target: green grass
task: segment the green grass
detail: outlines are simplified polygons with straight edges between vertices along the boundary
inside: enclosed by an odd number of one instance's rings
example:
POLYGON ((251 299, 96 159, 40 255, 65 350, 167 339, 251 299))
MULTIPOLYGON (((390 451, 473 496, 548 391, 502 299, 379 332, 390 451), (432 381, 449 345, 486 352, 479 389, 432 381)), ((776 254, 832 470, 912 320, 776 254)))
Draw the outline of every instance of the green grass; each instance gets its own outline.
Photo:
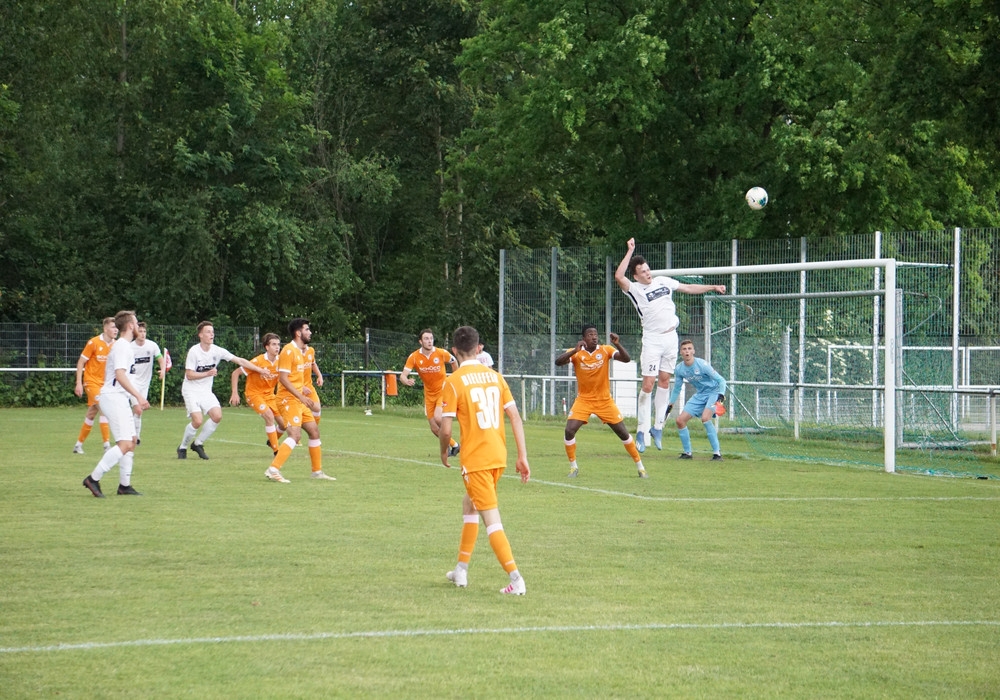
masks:
MULTIPOLYGON (((178 461, 174 453, 186 419, 181 409, 148 412, 132 479, 142 498, 115 497, 116 468, 102 482, 108 499, 94 499, 80 484, 100 456, 99 434, 91 434, 84 457, 70 453, 84 410, 78 409, 0 410, 7 442, 2 470, 5 488, 0 511, 0 697, 21 697, 532 697, 1000 697, 1000 481, 927 477, 735 456, 722 463, 708 462, 703 435, 693 430, 696 460, 678 462, 675 434, 664 451, 646 450, 647 480, 640 480, 612 431, 592 423, 578 434, 579 478, 567 481, 561 421, 529 421, 527 432, 533 479, 527 486, 508 476, 500 484, 501 513, 529 594, 512 600, 497 593, 507 580, 481 531, 467 590, 454 589, 444 578, 457 553, 463 491, 458 471, 440 468, 435 440, 417 412, 323 409, 324 468, 337 482, 311 482, 306 450, 296 450, 284 470, 292 484, 267 483, 262 474, 270 459, 259 418, 245 409, 226 409, 224 421, 206 447, 211 459, 178 461)), ((738 436, 722 435, 726 455, 743 451, 738 436)))

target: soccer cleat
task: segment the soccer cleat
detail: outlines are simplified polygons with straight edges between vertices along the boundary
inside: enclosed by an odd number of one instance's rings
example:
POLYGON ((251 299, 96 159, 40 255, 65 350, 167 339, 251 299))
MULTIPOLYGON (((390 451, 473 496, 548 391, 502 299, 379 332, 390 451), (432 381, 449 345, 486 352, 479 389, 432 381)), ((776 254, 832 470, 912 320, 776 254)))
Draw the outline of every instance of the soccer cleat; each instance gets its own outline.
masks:
POLYGON ((141 444, 141 440, 137 435, 136 440, 136 444, 137 446, 141 444))
POLYGON ((108 442, 104 442, 103 444, 103 448, 104 452, 107 452, 110 448, 112 443, 108 442))
POLYGON ((724 461, 722 455, 720 454, 713 454, 712 458, 712 461, 724 461))
POLYGON ((202 460, 208 460, 209 458, 205 452, 202 444, 192 443, 190 449, 196 453, 202 460))
POLYGON ((184 448, 178 448, 177 451, 177 458, 182 460, 187 458, 187 450, 184 448))
POLYGON ((578 476, 579 470, 577 466, 572 466, 567 476, 569 478, 575 478, 578 476))
POLYGON ((457 587, 467 587, 467 577, 468 571, 465 569, 456 567, 456 569, 446 573, 446 578, 453 583, 457 587))
POLYGON ((80 444, 76 444, 73 449, 73 453, 76 454, 84 454, 83 446, 80 444))
POLYGON ((142 494, 138 492, 130 485, 127 486, 119 484, 117 492, 117 495, 124 495, 141 496, 142 494))
POLYGON ((636 447, 639 453, 644 453, 646 448, 644 436, 642 432, 637 432, 635 437, 636 447))
POLYGON ((327 475, 321 470, 311 472, 311 478, 321 480, 328 480, 335 481, 336 479, 335 477, 327 475))
POLYGON ((678 458, 684 460, 688 460, 693 459, 692 454, 688 453, 682 452, 679 456, 678 458))
POLYGON ((647 472, 643 469, 638 469, 638 474, 639 478, 645 479, 649 477, 648 476, 647 472))
POLYGON ((449 447, 448 456, 451 457, 457 456, 460 452, 460 448, 461 448, 460 444, 456 444, 456 445, 449 447))
POLYGON ((662 436, 663 432, 662 429, 651 428, 649 433, 657 450, 662 450, 662 436))
POLYGON ((500 589, 501 594, 525 595, 526 591, 526 586, 523 577, 522 577, 514 581, 504 588, 500 589))
POLYGON ((269 467, 265 472, 266 478, 272 481, 283 483, 290 483, 290 481, 284 477, 278 469, 274 467, 269 467))
POLYGON ((104 498, 99 482, 95 480, 89 475, 83 480, 82 485, 90 490, 94 497, 100 498, 104 498))

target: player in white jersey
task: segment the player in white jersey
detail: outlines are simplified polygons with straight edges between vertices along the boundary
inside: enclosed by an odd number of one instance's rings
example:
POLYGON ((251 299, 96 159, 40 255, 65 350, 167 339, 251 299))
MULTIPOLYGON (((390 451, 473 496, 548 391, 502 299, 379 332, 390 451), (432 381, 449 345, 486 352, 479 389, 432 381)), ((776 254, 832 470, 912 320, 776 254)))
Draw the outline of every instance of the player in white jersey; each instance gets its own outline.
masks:
POLYGON ((197 327, 199 343, 189 349, 185 363, 185 376, 182 386, 182 394, 190 420, 177 451, 178 459, 186 459, 188 445, 202 459, 209 459, 202 445, 213 433, 222 419, 221 404, 213 392, 213 380, 218 373, 217 366, 221 361, 230 361, 239 365, 248 371, 263 375, 265 379, 272 379, 272 373, 214 344, 214 327, 211 322, 203 321, 197 327), (203 420, 207 412, 208 420, 203 420))
MULTIPOLYGON (((145 322, 139 322, 135 338, 132 342, 132 346, 135 358, 134 366, 135 370, 132 380, 133 385, 138 389, 143 398, 148 398, 148 393, 153 374, 153 362, 158 360, 159 366, 158 377, 162 380, 166 372, 165 359, 157 343, 147 339, 147 326, 145 322)), ((141 443, 142 412, 137 410, 134 414, 137 444, 141 443)), ((134 407, 136 402, 133 398, 132 402, 134 407)))
POLYGON ((135 370, 135 359, 131 341, 137 328, 136 314, 131 311, 120 311, 115 317, 115 324, 119 332, 120 342, 115 343, 108 354, 105 372, 105 381, 101 389, 101 411, 108 418, 110 430, 117 444, 106 451, 90 475, 85 477, 82 484, 96 497, 104 497, 100 484, 101 477, 117 463, 119 467, 119 480, 118 495, 141 495, 131 486, 131 482, 136 436, 130 399, 135 399, 137 411, 141 411, 149 407, 149 403, 131 381, 135 370))
POLYGON ((673 298, 674 291, 690 294, 702 294, 712 291, 725 294, 725 285, 686 284, 669 277, 653 277, 648 264, 642 256, 634 255, 635 241, 632 237, 627 244, 627 251, 615 272, 616 283, 632 302, 640 317, 643 329, 640 368, 642 383, 637 406, 638 418, 636 445, 640 453, 645 451, 647 433, 652 438, 657 449, 662 449, 662 429, 665 421, 670 383, 678 353, 677 327, 679 322, 673 298), (655 421, 650 428, 650 408, 654 383, 658 385, 655 401, 655 421), (629 280, 625 273, 630 274, 633 279, 629 280))

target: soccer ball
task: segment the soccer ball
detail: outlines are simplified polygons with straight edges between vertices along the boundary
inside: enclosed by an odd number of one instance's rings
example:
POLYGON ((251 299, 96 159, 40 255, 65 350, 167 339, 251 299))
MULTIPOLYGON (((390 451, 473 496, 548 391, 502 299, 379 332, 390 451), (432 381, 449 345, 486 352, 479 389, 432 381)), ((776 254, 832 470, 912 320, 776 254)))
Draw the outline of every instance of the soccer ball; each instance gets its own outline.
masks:
POLYGON ((762 209, 768 202, 768 193, 761 187, 754 187, 747 191, 745 198, 751 209, 758 210, 762 209))

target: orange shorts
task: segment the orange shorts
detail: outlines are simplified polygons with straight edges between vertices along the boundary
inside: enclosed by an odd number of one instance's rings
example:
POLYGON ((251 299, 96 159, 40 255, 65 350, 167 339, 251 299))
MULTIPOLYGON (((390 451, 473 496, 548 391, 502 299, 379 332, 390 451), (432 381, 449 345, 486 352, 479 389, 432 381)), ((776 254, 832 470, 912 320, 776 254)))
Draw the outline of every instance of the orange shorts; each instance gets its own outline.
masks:
POLYGON ((291 426, 300 427, 306 423, 315 422, 315 419, 309 408, 297 400, 293 396, 280 400, 279 407, 279 412, 286 426, 291 426))
POLYGON ((467 472, 463 466, 462 473, 467 493, 475 508, 479 511, 494 509, 498 507, 496 486, 504 471, 504 467, 467 472))
POLYGON ((425 415, 429 420, 435 418, 437 409, 442 405, 442 396, 440 392, 436 395, 430 396, 425 391, 425 415))
POLYGON ((87 403, 88 407, 99 403, 99 396, 104 384, 89 383, 85 383, 85 390, 87 397, 87 403))
POLYGON ((574 402, 570 412, 568 418, 587 422, 591 415, 597 415, 603 423, 610 425, 621 423, 625 419, 613 399, 601 400, 586 399, 578 397, 574 402))
POLYGON ((246 402, 251 407, 259 414, 263 416, 267 410, 271 411, 273 415, 279 415, 280 408, 276 394, 249 394, 245 395, 246 402))

